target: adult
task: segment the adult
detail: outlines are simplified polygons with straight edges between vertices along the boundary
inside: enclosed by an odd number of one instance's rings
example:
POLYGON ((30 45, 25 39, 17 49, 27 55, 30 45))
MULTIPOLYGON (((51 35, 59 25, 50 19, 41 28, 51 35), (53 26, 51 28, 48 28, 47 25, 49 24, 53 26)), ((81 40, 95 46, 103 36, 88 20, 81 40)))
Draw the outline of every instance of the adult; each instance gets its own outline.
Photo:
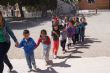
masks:
POLYGON ((2 13, 0 10, 0 73, 3 73, 4 65, 3 61, 4 63, 4 61, 7 62, 5 56, 6 56, 8 51, 10 47, 10 35, 13 40, 14 40, 16 47, 18 44, 18 42, 14 34, 8 25, 8 23, 6 23, 2 15, 2 13))

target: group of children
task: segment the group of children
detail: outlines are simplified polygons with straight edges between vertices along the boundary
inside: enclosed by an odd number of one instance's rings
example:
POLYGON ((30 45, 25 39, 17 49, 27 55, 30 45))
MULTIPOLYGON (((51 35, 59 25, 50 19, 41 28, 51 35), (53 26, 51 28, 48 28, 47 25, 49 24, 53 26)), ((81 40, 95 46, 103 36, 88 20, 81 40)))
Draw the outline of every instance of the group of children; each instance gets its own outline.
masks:
MULTIPOLYGON (((83 43, 84 42, 85 32, 85 28, 87 24, 86 19, 84 16, 80 17, 76 16, 72 17, 66 16, 64 18, 56 16, 53 16, 52 19, 52 30, 53 28, 52 33, 53 39, 53 43, 54 47, 53 45, 53 50, 58 51, 59 41, 59 37, 61 37, 60 42, 62 49, 64 55, 66 51, 65 47, 68 40, 68 49, 70 45, 71 47, 71 40, 74 45, 76 45, 74 44, 81 42, 79 43, 83 43), (55 35, 57 38, 58 39, 54 39, 55 35), (53 33, 58 33, 56 35, 54 34, 53 36, 53 33)), ((57 55, 55 52, 54 56, 55 54, 55 59, 57 55)))
MULTIPOLYGON (((64 55, 66 52, 66 48, 65 50, 67 39, 68 41, 68 46, 72 45, 71 44, 71 39, 74 45, 78 42, 84 42, 85 31, 85 27, 87 24, 85 17, 81 17, 79 22, 79 17, 75 16, 76 17, 64 17, 64 19, 62 19, 56 16, 55 15, 52 19, 52 30, 51 34, 53 41, 53 56, 56 60, 59 47, 59 44, 61 44, 62 50, 64 55)), ((50 38, 47 34, 47 32, 44 28, 43 30, 41 30, 39 38, 37 42, 37 43, 33 40, 34 39, 30 37, 30 33, 29 30, 24 30, 23 33, 24 38, 22 40, 19 44, 19 45, 15 47, 21 48, 23 47, 25 54, 26 60, 29 68, 29 72, 33 71, 32 67, 35 69, 33 70, 38 70, 38 68, 37 68, 34 56, 34 50, 38 47, 41 42, 43 47, 43 52, 44 58, 46 62, 46 65, 48 65, 49 60, 50 62, 49 57, 49 53, 51 46, 51 42, 50 38)))
POLYGON ((32 37, 30 37, 30 33, 29 30, 24 30, 23 33, 24 38, 22 40, 19 44, 19 45, 15 47, 22 48, 23 47, 25 54, 26 59, 28 67, 29 67, 29 71, 28 72, 34 71, 38 71, 40 69, 37 68, 34 56, 34 50, 38 47, 41 42, 43 46, 43 52, 44 58, 46 62, 46 66, 48 64, 49 58, 49 52, 51 45, 50 37, 48 36, 47 35, 46 29, 45 31, 43 28, 43 31, 42 29, 37 43, 34 41, 32 37), (33 66, 34 70, 32 68, 33 66))

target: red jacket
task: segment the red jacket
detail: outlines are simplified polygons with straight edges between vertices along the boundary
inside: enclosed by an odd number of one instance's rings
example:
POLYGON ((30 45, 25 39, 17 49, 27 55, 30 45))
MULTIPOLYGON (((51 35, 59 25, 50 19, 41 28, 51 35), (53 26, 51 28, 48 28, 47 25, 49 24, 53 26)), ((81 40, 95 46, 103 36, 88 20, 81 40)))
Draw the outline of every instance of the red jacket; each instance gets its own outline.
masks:
POLYGON ((37 48, 41 42, 46 45, 50 45, 51 43, 49 36, 44 37, 46 38, 41 38, 41 36, 38 40, 37 45, 37 48))

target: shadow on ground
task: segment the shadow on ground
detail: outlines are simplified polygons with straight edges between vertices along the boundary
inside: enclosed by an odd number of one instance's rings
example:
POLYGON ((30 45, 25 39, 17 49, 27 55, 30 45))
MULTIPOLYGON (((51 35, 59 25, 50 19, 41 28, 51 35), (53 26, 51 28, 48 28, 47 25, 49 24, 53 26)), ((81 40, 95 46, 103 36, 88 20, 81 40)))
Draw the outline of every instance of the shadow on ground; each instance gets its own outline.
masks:
POLYGON ((72 58, 83 58, 80 56, 74 56, 72 55, 76 53, 80 53, 80 54, 85 52, 79 50, 82 49, 90 49, 90 46, 94 43, 101 43, 103 41, 99 41, 99 40, 95 38, 85 37, 85 40, 82 44, 81 42, 76 44, 77 45, 73 45, 73 44, 69 47, 68 48, 69 50, 65 53, 69 53, 69 55, 63 56, 58 56, 59 59, 69 58, 67 59, 72 58))
POLYGON ((19 73, 15 70, 12 71, 8 73, 19 73))
POLYGON ((41 70, 38 72, 35 73, 59 73, 55 71, 54 68, 50 67, 46 67, 48 68, 45 70, 41 70))
MULTIPOLYGON (((82 43, 80 42, 75 45, 72 45, 68 48, 71 49, 89 49, 92 44, 95 43, 101 43, 103 41, 99 41, 99 40, 95 38, 85 37, 85 41, 82 43)), ((77 53, 75 50, 74 53, 77 53)), ((81 53, 83 52, 78 52, 81 53)))
POLYGON ((11 28, 14 29, 20 30, 23 29, 31 28, 37 26, 44 25, 40 23, 42 23, 50 20, 50 18, 25 18, 21 20, 14 20, 7 18, 5 18, 8 23, 10 23, 11 28))

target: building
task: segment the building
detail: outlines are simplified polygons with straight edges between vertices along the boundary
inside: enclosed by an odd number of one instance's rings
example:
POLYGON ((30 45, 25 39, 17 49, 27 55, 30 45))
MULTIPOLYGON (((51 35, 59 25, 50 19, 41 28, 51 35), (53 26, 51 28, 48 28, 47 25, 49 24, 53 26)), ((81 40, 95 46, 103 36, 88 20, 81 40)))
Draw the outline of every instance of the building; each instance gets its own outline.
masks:
POLYGON ((110 7, 110 0, 81 0, 79 4, 79 9, 97 9, 95 8, 100 9, 109 9, 110 7))

